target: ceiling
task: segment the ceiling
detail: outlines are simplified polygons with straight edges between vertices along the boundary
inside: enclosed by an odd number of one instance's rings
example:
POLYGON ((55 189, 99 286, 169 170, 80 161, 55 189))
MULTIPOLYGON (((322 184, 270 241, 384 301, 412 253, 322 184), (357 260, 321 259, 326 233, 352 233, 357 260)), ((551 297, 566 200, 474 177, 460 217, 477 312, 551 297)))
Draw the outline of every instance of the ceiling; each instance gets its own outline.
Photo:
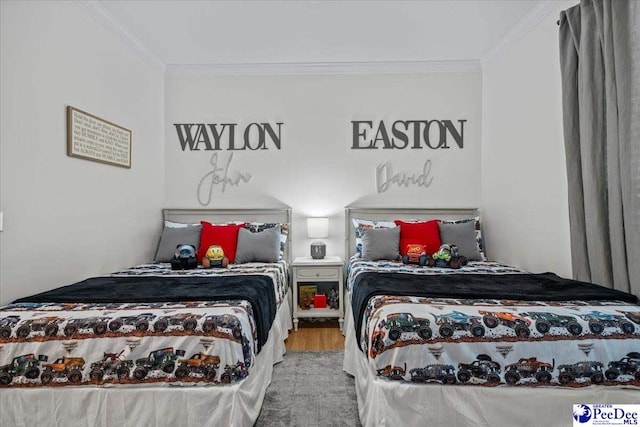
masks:
POLYGON ((481 61, 488 54, 543 3, 539 0, 518 0, 330 1, 293 0, 289 1, 244 1, 166 0, 160 1, 138 0, 100 0, 96 5, 106 17, 164 66, 250 66, 270 64, 292 64, 399 63, 446 61, 481 61))

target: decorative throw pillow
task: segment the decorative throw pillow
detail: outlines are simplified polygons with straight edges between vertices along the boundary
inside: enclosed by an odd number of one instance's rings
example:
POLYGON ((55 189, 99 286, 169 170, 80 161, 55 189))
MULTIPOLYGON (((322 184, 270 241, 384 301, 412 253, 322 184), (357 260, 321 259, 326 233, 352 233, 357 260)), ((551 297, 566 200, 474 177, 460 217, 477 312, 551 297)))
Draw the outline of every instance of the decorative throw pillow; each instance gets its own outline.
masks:
POLYGON ((360 255, 362 251, 362 233, 364 229, 394 228, 397 225, 392 221, 376 221, 364 219, 360 219, 352 218, 353 225, 355 230, 356 246, 355 250, 357 255, 360 255))
POLYGON ((362 259, 371 261, 382 260, 398 260, 400 256, 399 251, 400 227, 395 227, 391 228, 373 229, 362 229, 362 259))
POLYGON ((442 242, 447 243, 453 243, 457 245, 461 254, 467 257, 471 261, 475 260, 480 261, 484 261, 487 259, 484 252, 483 241, 481 230, 480 217, 471 218, 456 220, 442 220, 439 224, 442 242))
POLYGON ((197 248, 199 244, 202 227, 201 225, 197 225, 193 226, 187 226, 178 228, 164 227, 156 253, 155 261, 160 262, 170 262, 173 257, 178 245, 182 244, 187 245, 191 245, 197 248))
POLYGON ((279 237, 280 243, 280 259, 284 258, 289 230, 289 223, 270 223, 252 222, 245 224, 245 228, 254 233, 263 231, 267 229, 276 227, 280 227, 280 233, 279 237))
POLYGON ((201 223, 202 229, 199 248, 198 251, 198 261, 201 262, 208 248, 212 245, 219 245, 223 248, 225 255, 229 260, 229 263, 234 263, 237 245, 238 232, 240 228, 244 228, 244 224, 216 225, 203 221, 201 223))
POLYGON ((270 263, 279 261, 280 256, 280 225, 253 233, 246 228, 241 228, 238 232, 238 237, 237 248, 235 256, 235 262, 239 264, 250 262, 266 262, 270 263))
POLYGON ((476 242, 475 225, 473 221, 457 223, 440 223, 439 227, 441 239, 444 243, 455 244, 458 248, 459 254, 464 256, 470 261, 480 261, 482 258, 476 242))
POLYGON ((438 220, 434 220, 418 222, 407 222, 399 220, 394 221, 400 228, 400 254, 404 256, 407 252, 407 244, 420 244, 426 246, 427 252, 430 255, 438 251, 440 247, 441 243, 440 235, 438 225, 438 220))

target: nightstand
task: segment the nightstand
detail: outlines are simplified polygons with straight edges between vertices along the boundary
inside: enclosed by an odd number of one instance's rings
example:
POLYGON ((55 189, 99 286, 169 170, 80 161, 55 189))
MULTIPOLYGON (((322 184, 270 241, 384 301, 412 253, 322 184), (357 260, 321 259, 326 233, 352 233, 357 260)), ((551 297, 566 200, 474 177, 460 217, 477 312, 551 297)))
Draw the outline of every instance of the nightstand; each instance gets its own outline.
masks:
POLYGON ((337 256, 328 256, 322 259, 314 259, 310 257, 297 257, 292 264, 293 290, 293 316, 294 330, 298 331, 299 318, 337 318, 339 323, 340 331, 343 327, 344 317, 344 291, 343 274, 344 264, 342 259, 337 256), (325 295, 327 302, 326 307, 319 308, 315 306, 313 295, 325 295), (334 300, 337 295, 337 301, 334 300))

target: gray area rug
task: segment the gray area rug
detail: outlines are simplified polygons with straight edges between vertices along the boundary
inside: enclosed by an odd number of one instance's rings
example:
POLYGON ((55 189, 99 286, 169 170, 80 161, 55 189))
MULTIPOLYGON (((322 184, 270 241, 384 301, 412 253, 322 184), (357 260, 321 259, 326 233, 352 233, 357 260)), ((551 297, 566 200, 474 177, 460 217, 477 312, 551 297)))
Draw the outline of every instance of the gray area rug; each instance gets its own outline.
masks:
POLYGON ((343 350, 328 351, 288 352, 281 363, 274 366, 273 379, 267 390, 260 415, 254 427, 281 427, 298 426, 302 427, 321 426, 361 426, 358 416, 354 379, 342 370, 343 350))

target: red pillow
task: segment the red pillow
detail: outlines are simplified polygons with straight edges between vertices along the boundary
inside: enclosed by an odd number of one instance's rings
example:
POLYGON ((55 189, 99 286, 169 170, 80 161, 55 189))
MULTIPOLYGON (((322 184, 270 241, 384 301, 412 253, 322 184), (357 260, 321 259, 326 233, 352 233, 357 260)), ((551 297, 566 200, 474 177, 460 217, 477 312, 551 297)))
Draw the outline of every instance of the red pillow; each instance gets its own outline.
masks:
POLYGON ((418 244, 425 245, 426 247, 427 254, 431 255, 439 250, 441 243, 438 224, 438 220, 432 220, 424 222, 404 222, 396 219, 395 223, 400 227, 400 251, 401 255, 405 255, 407 252, 407 244, 418 244))
POLYGON ((205 256, 206 252, 211 245, 221 245, 225 255, 229 259, 229 263, 234 263, 237 244, 237 238, 239 229, 244 227, 244 224, 218 225, 213 225, 205 221, 201 221, 202 228, 200 240, 200 245, 198 251, 198 262, 202 262, 203 257, 205 256))

